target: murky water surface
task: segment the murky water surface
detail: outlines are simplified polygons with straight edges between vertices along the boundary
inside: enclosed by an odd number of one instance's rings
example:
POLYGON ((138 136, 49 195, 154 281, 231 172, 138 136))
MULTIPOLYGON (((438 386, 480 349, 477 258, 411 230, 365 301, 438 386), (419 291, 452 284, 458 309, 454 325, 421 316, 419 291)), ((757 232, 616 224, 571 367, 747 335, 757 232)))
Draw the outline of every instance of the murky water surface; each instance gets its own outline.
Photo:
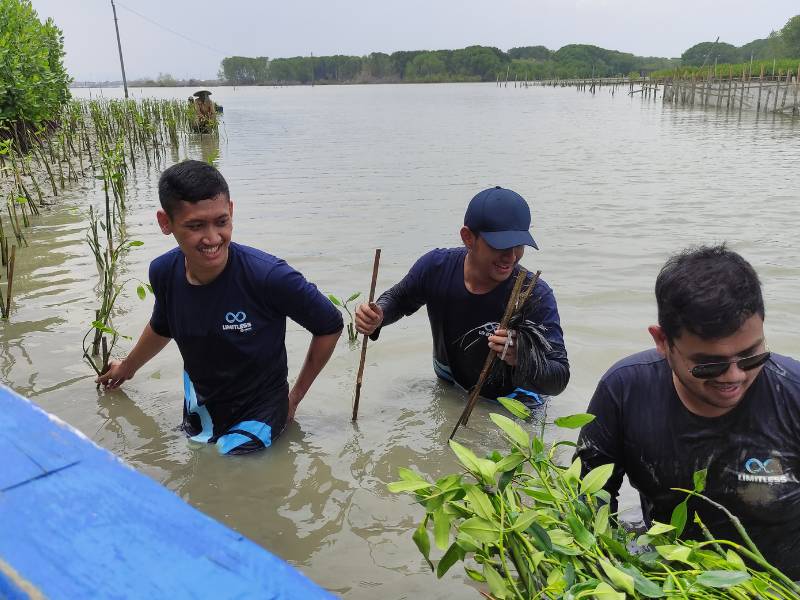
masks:
MULTIPOLYGON (((573 374, 568 389, 550 403, 548 418, 583 411, 600 375, 618 358, 652 345, 645 327, 656 320, 652 289, 658 268, 670 253, 692 243, 726 241, 755 265, 764 281, 769 348, 800 356, 797 319, 800 290, 800 255, 796 239, 800 217, 800 123, 788 120, 674 108, 621 94, 578 94, 572 89, 498 89, 492 84, 214 89, 213 98, 226 107, 217 163, 228 179, 236 209, 234 239, 283 257, 326 291, 339 295, 368 290, 374 247, 383 248, 379 290, 399 280, 418 256, 433 247, 456 245, 464 208, 474 193, 496 183, 517 190, 531 202, 540 252, 529 251, 522 264, 541 269, 557 295, 573 374)), ((96 268, 85 239, 88 207, 100 203, 100 190, 91 179, 69 190, 27 235, 32 245, 19 253, 12 320, 0 325, 1 379, 201 509, 288 560, 320 584, 347 598, 449 598, 475 595, 458 566, 439 582, 428 572, 410 537, 421 512, 406 496, 389 495, 384 486, 406 465, 435 478, 458 468, 445 442, 463 406, 464 396, 437 382, 431 368, 431 341, 424 311, 391 327, 370 347, 358 425, 349 422, 358 351, 342 339, 332 360, 299 409, 297 420, 271 450, 254 456, 223 458, 212 448, 190 443, 178 428, 182 399, 180 355, 172 344, 119 392, 97 393, 79 348, 96 306, 96 268)), ((145 242, 126 257, 124 276, 146 280, 148 262, 174 244, 156 228, 156 175, 141 166, 131 179, 127 224, 131 237, 145 242)), ((118 329, 135 337, 148 320, 152 300, 139 301, 132 282, 119 302, 118 329)), ((479 406, 459 440, 481 451, 503 446, 488 418, 489 407, 479 406)), ((287 334, 290 375, 298 371, 310 336, 291 322, 287 334)), ((209 139, 191 141, 180 157, 209 157, 218 145, 209 139)), ((134 90, 134 96, 185 97, 190 90, 134 90)), ((624 504, 636 506, 636 495, 627 490, 624 504)))

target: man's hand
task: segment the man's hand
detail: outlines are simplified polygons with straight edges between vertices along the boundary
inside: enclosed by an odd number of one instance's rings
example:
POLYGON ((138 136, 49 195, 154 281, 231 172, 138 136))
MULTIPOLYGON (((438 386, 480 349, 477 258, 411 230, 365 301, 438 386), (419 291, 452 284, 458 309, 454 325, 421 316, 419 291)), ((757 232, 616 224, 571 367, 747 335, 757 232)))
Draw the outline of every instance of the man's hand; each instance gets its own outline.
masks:
POLYGON ((355 320, 356 328, 361 334, 371 335, 382 323, 384 318, 384 314, 382 310, 375 302, 370 303, 363 303, 358 306, 355 312, 355 320))
POLYGON ((109 367, 107 371, 96 378, 95 382, 103 385, 107 389, 113 389, 118 388, 124 381, 134 378, 135 370, 128 366, 125 360, 122 361, 114 360, 109 363, 109 367))
POLYGON ((291 422, 294 418, 297 408, 302 398, 294 387, 288 394, 288 405, 287 424, 291 422))
POLYGON ((517 365, 517 347, 515 341, 515 331, 511 330, 497 329, 494 334, 488 337, 488 343, 490 350, 497 352, 499 357, 505 362, 512 367, 517 365))

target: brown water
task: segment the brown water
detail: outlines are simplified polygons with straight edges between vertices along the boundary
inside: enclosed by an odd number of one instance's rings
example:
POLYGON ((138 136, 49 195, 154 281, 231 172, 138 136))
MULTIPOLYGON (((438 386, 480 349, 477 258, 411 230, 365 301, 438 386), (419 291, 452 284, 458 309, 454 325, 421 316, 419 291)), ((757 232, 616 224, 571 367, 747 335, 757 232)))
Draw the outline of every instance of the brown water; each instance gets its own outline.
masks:
MULTIPOLYGON (((465 206, 476 191, 497 184, 515 189, 531 202, 540 252, 529 251, 522 264, 540 269, 557 294, 573 373, 569 388, 550 404, 548 418, 583 411, 600 375, 617 359, 651 345, 646 327, 656 319, 652 288, 658 268, 670 253, 692 243, 727 241, 755 265, 764 281, 769 348, 798 357, 797 299, 800 294, 800 254, 796 240, 800 216, 800 122, 677 108, 619 94, 578 94, 572 89, 498 89, 492 84, 429 85, 214 89, 212 97, 226 108, 218 165, 229 181, 236 208, 234 239, 284 257, 324 291, 343 295, 368 289, 374 247, 383 248, 379 292, 400 278, 418 256, 432 247, 456 245, 465 206)), ((358 351, 342 339, 329 365, 299 408, 297 420, 271 450, 252 457, 220 457, 214 448, 188 442, 179 428, 182 397, 180 356, 172 344, 117 393, 96 392, 79 346, 97 304, 95 262, 84 240, 89 205, 100 203, 100 191, 91 180, 74 188, 27 233, 32 246, 19 252, 13 318, 0 326, 0 368, 3 380, 201 509, 288 560, 321 585, 347 598, 442 598, 475 596, 458 565, 439 582, 428 572, 410 537, 422 513, 407 497, 389 494, 384 487, 404 465, 436 477, 458 468, 445 442, 463 406, 463 396, 436 381, 431 368, 431 342, 424 311, 387 329, 369 351, 358 425, 349 422, 358 351)), ((132 238, 146 242, 125 258, 125 277, 146 280, 148 261, 173 245, 156 227, 156 174, 140 170, 131 179, 127 225, 132 238)), ((118 305, 117 328, 135 337, 148 320, 152 300, 139 301, 132 282, 118 305)), ((481 451, 503 446, 488 418, 489 407, 479 406, 458 440, 481 451)), ((298 370, 310 336, 291 322, 287 334, 290 376, 298 370)), ((217 144, 193 139, 180 158, 210 156, 217 144)), ((191 90, 134 90, 132 94, 184 98, 191 90)), ((623 498, 629 508, 637 503, 630 489, 623 498)))

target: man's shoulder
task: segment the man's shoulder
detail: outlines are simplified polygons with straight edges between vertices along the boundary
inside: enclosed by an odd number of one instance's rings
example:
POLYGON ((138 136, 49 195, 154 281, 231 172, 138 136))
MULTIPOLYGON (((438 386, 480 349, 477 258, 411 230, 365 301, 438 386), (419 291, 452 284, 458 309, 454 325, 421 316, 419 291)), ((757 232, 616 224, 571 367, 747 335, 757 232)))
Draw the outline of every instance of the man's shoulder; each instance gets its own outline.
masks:
POLYGON ((770 360, 765 365, 764 369, 768 376, 776 379, 783 383, 785 387, 790 388, 794 392, 800 391, 800 362, 790 357, 771 352, 770 360))
POLYGON ((172 268, 181 260, 183 260, 183 254, 179 247, 176 247, 160 255, 151 261, 150 266, 151 274, 159 274, 167 271, 172 268))
POLYGON ((230 246, 233 262, 239 269, 243 268, 250 274, 261 276, 267 276, 277 267, 283 267, 287 263, 282 259, 264 251, 253 247, 239 244, 231 242, 230 246))
POLYGON ((649 349, 626 357, 618 361, 608 369, 600 381, 607 384, 612 382, 618 384, 632 383, 652 380, 660 375, 665 369, 669 369, 665 358, 654 349, 649 349))
POLYGON ((451 262, 460 261, 466 254, 466 248, 462 247, 457 247, 455 248, 436 248, 429 251, 422 255, 418 261, 418 265, 420 263, 430 266, 439 266, 451 263, 451 262))

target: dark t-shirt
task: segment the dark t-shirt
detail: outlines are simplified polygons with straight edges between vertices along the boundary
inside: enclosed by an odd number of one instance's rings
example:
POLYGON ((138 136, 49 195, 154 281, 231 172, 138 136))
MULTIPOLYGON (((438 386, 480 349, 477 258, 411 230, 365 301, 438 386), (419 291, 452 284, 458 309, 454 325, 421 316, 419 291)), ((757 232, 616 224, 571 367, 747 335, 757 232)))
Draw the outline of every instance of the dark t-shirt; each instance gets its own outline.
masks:
MULTIPOLYGON (((273 439, 283 430, 288 408, 287 358, 285 346, 286 316, 295 321, 315 335, 331 334, 342 329, 342 315, 318 289, 282 260, 259 250, 231 242, 227 266, 216 279, 207 285, 192 285, 187 281, 184 254, 177 248, 155 259, 150 266, 150 281, 154 291, 155 303, 150 323, 155 333, 175 340, 183 358, 185 371, 190 381, 186 386, 185 429, 192 435, 198 435, 202 429, 208 442, 213 442, 238 424, 266 423, 273 439), (207 413, 212 423, 203 423, 207 413)), ((237 427, 238 435, 252 435, 252 426, 237 427)))
MULTIPOLYGON (((721 417, 707 418, 696 415, 686 409, 677 395, 668 362, 653 349, 629 357, 615 364, 600 381, 587 411, 597 417, 580 432, 577 454, 582 460, 584 472, 602 464, 614 463, 616 468, 606 487, 615 502, 624 473, 640 494, 643 514, 648 525, 654 520, 669 524, 672 511, 687 495, 669 488, 693 489, 693 472, 708 468, 706 495, 724 506, 740 519, 752 539, 767 558, 794 579, 800 579, 800 408, 800 362, 773 353, 738 406, 721 417)), ((684 536, 700 539, 700 532, 693 523, 692 515, 696 512, 717 538, 740 541, 739 536, 722 512, 696 498, 689 502, 690 516, 684 536)))
MULTIPOLYGON (((468 291, 464 282, 464 262, 468 250, 462 248, 436 249, 422 256, 400 282, 382 294, 377 301, 384 312, 384 326, 392 323, 426 305, 433 338, 434 359, 451 373, 454 380, 468 391, 476 384, 489 351, 487 338, 497 327, 504 313, 519 268, 515 267, 511 277, 486 294, 474 294, 468 291)), ((553 395, 560 393, 566 387, 569 377, 569 366, 555 297, 550 287, 540 277, 526 305, 528 312, 527 318, 544 327, 545 336, 553 348, 546 355, 546 365, 535 381, 518 380, 510 367, 506 368, 504 376, 489 382, 482 389, 481 395, 490 399, 509 394, 517 386, 539 393, 553 395)), ((379 330, 372 335, 373 339, 378 338, 379 330)))

